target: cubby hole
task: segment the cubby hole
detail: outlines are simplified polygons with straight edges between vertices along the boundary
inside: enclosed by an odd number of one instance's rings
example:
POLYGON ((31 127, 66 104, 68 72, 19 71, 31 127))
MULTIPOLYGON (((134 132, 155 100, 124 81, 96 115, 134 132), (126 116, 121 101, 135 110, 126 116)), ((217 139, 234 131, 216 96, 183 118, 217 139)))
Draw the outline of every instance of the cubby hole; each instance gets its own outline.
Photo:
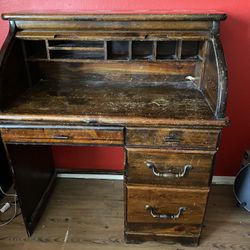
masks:
POLYGON ((157 45, 156 59, 164 60, 165 59, 176 59, 176 51, 177 41, 159 41, 158 40, 157 45))
POLYGON ((108 41, 107 44, 107 59, 116 60, 128 60, 129 58, 129 42, 127 41, 108 41))
POLYGON ((24 41, 25 50, 26 52, 27 58, 32 59, 46 59, 47 57, 46 45, 44 40, 26 40, 28 41, 24 41))
POLYGON ((52 59, 72 59, 70 60, 79 59, 84 59, 82 60, 90 59, 103 60, 104 58, 104 42, 102 41, 92 41, 72 40, 50 40, 48 41, 49 45, 50 57, 52 59))
POLYGON ((181 59, 199 59, 200 57, 200 50, 203 43, 200 41, 182 41, 181 59))
POLYGON ((132 44, 132 59, 137 59, 152 60, 153 58, 153 42, 151 41, 133 41, 132 44))
POLYGON ((102 41, 90 41, 72 40, 49 40, 49 46, 52 47, 72 47, 72 48, 76 47, 93 48, 103 48, 104 46, 104 42, 102 41))
POLYGON ((78 59, 90 59, 103 60, 104 58, 104 53, 102 52, 87 51, 77 50, 50 50, 50 58, 53 59, 67 59, 71 60, 78 59))

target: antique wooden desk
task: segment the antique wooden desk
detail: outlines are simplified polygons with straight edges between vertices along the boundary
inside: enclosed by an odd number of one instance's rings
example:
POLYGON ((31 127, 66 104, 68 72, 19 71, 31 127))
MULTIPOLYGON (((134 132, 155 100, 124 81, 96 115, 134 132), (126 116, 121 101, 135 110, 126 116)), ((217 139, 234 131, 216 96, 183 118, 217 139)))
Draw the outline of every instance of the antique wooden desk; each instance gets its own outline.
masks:
POLYGON ((45 207, 56 176, 51 150, 52 145, 114 145, 123 147, 126 161, 124 174, 125 238, 128 242, 173 239, 185 243, 197 245, 201 231, 212 174, 214 157, 218 147, 218 139, 221 130, 227 123, 224 112, 227 93, 227 72, 219 39, 219 22, 226 18, 225 14, 133 15, 83 15, 29 14, 4 14, 3 18, 10 21, 10 31, 1 52, 0 65, 0 119, 1 133, 12 169, 24 220, 28 234, 32 233, 45 207))

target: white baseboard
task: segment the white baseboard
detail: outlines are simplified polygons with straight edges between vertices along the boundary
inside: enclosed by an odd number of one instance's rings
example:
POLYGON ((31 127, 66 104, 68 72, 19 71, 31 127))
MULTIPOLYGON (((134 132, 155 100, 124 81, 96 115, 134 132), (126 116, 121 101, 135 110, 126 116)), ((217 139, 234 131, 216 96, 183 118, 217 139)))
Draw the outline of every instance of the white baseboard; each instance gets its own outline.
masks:
POLYGON ((235 180, 235 176, 213 176, 212 183, 218 185, 233 185, 235 180))
MULTIPOLYGON (((68 178, 87 179, 93 179, 110 180, 123 180, 123 175, 119 175, 115 174, 114 175, 110 174, 79 174, 65 173, 61 173, 57 175, 57 177, 62 178, 68 178)), ((233 177, 229 176, 214 176, 212 180, 212 183, 218 185, 233 185, 235 179, 234 175, 233 177)))
POLYGON ((113 174, 79 174, 65 173, 61 173, 56 175, 58 176, 56 177, 63 178, 68 178, 85 179, 93 179, 110 180, 123 180, 123 175, 113 174))

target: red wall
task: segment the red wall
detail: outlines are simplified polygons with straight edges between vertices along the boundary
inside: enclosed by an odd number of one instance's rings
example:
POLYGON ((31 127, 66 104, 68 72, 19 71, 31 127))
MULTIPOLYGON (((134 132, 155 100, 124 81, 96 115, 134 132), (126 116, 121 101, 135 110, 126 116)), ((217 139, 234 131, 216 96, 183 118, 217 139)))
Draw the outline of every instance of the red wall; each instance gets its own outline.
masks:
MULTIPOLYGON (((239 167, 242 155, 245 148, 250 148, 250 65, 249 61, 250 57, 250 17, 249 13, 250 5, 250 1, 246 0, 230 0, 226 1, 216 0, 205 1, 189 0, 128 0, 92 0, 88 1, 84 0, 52 1, 30 0, 0 0, 0 12, 27 11, 33 11, 35 10, 44 12, 49 11, 71 12, 112 13, 163 13, 167 11, 177 12, 191 12, 193 11, 202 13, 206 12, 217 11, 228 13, 228 19, 222 23, 221 30, 221 37, 228 65, 229 75, 229 89, 227 113, 231 121, 231 126, 225 129, 222 136, 222 145, 217 157, 216 170, 215 175, 235 175, 239 167)), ((100 148, 88 147, 79 154, 79 150, 74 153, 59 148, 54 150, 56 163, 60 166, 69 165, 77 167, 91 167, 98 168, 105 166, 112 170, 116 166, 121 169, 123 163, 122 154, 122 149, 105 148, 100 152, 100 148), (88 155, 88 157, 81 157, 88 155)), ((0 20, 0 45, 2 44, 8 29, 8 24, 0 20)))

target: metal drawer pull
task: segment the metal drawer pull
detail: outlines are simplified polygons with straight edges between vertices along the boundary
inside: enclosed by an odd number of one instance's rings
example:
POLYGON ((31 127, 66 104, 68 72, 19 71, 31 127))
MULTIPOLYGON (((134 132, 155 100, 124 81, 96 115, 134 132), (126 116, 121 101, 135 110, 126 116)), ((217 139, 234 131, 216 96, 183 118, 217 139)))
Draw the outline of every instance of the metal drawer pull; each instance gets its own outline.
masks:
POLYGON ((185 176, 188 171, 188 170, 192 169, 192 165, 186 165, 183 167, 183 171, 179 173, 172 173, 171 170, 167 172, 159 172, 154 163, 152 162, 147 162, 146 164, 149 169, 151 169, 154 175, 159 177, 172 178, 181 178, 185 176))
POLYGON ((178 219, 183 213, 186 209, 185 207, 179 207, 178 209, 178 213, 176 214, 161 214, 157 212, 154 208, 149 205, 147 205, 146 204, 145 209, 148 210, 153 218, 166 219, 178 219))
POLYGON ((65 140, 69 139, 69 136, 59 135, 54 135, 54 137, 52 138, 57 139, 65 140))
POLYGON ((174 142, 179 143, 180 141, 180 135, 175 134, 174 132, 170 132, 169 135, 164 137, 163 141, 167 143, 168 142, 174 142))

